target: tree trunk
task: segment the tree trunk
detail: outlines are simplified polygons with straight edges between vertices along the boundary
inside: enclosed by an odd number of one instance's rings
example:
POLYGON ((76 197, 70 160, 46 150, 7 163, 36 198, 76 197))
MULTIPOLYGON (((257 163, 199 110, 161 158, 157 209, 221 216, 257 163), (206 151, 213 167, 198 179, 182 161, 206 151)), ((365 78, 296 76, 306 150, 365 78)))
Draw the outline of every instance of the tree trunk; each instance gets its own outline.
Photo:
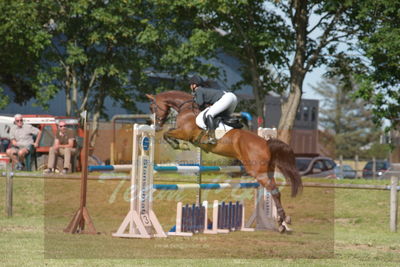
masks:
POLYGON ((78 78, 76 73, 74 69, 72 72, 72 86, 71 90, 70 103, 71 109, 70 116, 78 116, 79 112, 77 107, 78 83, 78 78))
POLYGON ((96 98, 96 103, 94 109, 93 119, 93 123, 92 132, 90 138, 90 144, 93 148, 95 145, 97 136, 99 129, 99 121, 101 114, 102 108, 103 108, 106 95, 106 91, 107 90, 103 89, 107 87, 105 82, 104 82, 100 85, 99 92, 99 93, 96 98))
POLYGON ((307 0, 295 0, 294 3, 295 13, 292 21, 296 37, 296 49, 294 58, 290 68, 290 92, 288 98, 284 100, 281 108, 282 114, 278 128, 278 138, 288 144, 290 144, 296 113, 301 100, 302 92, 302 87, 306 71, 305 67, 307 42, 307 29, 308 21, 307 0))
POLYGON ((263 110, 264 98, 261 94, 260 92, 262 91, 262 86, 260 81, 260 77, 255 65, 251 65, 250 70, 251 68, 252 82, 253 94, 255 99, 256 109, 256 113, 257 117, 263 117, 263 110))
POLYGON ((278 138, 284 142, 290 145, 292 135, 292 131, 294 124, 297 111, 301 100, 302 92, 302 84, 304 79, 304 75, 299 74, 296 76, 301 76, 291 82, 291 92, 288 97, 283 103, 281 109, 282 114, 278 128, 278 138))
POLYGON ((71 114, 71 77, 71 71, 69 66, 66 66, 65 70, 66 74, 65 87, 66 105, 66 116, 70 116, 71 114))

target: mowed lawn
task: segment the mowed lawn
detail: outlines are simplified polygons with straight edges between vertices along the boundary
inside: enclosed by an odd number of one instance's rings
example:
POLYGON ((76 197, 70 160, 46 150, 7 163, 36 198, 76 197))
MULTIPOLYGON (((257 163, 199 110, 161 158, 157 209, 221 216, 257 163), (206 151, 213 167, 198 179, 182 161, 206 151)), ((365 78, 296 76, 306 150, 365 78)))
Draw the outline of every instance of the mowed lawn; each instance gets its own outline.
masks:
MULTIPOLYGON (((282 200, 287 213, 292 216, 294 232, 287 234, 263 231, 249 232, 233 232, 228 234, 210 235, 197 235, 193 237, 171 237, 151 240, 114 238, 110 235, 116 231, 129 209, 129 181, 112 181, 90 180, 88 186, 88 208, 99 235, 66 234, 62 231, 68 224, 79 205, 80 184, 78 180, 70 180, 31 178, 14 178, 14 216, 10 218, 5 217, 5 177, 0 180, 1 211, 0 228, 0 261, 2 266, 36 266, 40 265, 71 266, 87 265, 91 266, 130 265, 159 266, 229 266, 233 265, 252 266, 394 266, 400 266, 400 233, 389 233, 389 191, 305 188, 301 196, 290 199, 289 189, 282 189, 282 200)), ((187 191, 157 191, 154 195, 154 208, 161 223, 166 231, 175 224, 176 202, 193 203, 196 197, 196 189, 187 191)), ((243 200, 246 204, 246 217, 250 216, 254 205, 253 190, 225 190, 203 191, 202 198, 210 200, 243 200)), ((354 183, 374 183, 370 181, 357 180, 354 183)), ((340 183, 350 183, 345 180, 340 183)))

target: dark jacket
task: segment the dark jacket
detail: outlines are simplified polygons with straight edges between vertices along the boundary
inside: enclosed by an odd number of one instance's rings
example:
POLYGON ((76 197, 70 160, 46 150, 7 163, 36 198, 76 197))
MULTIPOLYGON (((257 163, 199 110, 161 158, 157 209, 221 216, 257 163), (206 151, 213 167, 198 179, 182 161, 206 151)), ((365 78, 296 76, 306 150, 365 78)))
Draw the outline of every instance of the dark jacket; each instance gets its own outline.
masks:
POLYGON ((223 96, 225 92, 221 90, 210 88, 198 87, 194 93, 194 99, 195 101, 199 106, 202 111, 206 106, 207 105, 211 105, 218 101, 223 96))

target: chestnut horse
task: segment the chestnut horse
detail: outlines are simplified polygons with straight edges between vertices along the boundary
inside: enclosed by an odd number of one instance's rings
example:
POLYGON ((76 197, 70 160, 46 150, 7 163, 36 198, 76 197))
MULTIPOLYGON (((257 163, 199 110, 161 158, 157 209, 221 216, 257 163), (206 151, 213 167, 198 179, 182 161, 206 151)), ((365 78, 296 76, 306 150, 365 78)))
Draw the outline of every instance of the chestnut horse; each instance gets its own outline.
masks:
POLYGON ((171 109, 176 110, 178 114, 176 118, 176 127, 165 132, 164 137, 167 142, 176 148, 179 143, 176 139, 188 141, 208 152, 210 152, 229 157, 235 158, 241 161, 247 173, 252 176, 271 193, 277 208, 278 216, 279 231, 284 232, 286 227, 284 222, 289 223, 290 218, 286 216, 281 203, 280 193, 274 178, 274 171, 277 166, 291 185, 291 189, 292 197, 296 196, 302 187, 301 177, 296 169, 294 152, 287 144, 277 139, 272 139, 266 140, 254 133, 250 131, 239 129, 233 129, 229 131, 215 144, 203 144, 202 139, 206 137, 203 130, 196 125, 195 119, 199 111, 198 106, 194 103, 192 95, 179 91, 168 91, 155 95, 146 95, 151 101, 150 108, 152 113, 156 113, 156 128, 160 129, 165 122, 171 109))

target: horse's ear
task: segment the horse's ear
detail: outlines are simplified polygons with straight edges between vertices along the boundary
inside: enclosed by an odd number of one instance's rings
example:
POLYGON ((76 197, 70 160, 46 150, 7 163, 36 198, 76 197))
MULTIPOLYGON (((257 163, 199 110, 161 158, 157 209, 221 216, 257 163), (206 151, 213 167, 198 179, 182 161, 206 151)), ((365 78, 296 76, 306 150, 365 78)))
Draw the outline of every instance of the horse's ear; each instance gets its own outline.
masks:
POLYGON ((150 94, 146 94, 146 97, 153 101, 155 101, 155 97, 154 96, 150 94))

